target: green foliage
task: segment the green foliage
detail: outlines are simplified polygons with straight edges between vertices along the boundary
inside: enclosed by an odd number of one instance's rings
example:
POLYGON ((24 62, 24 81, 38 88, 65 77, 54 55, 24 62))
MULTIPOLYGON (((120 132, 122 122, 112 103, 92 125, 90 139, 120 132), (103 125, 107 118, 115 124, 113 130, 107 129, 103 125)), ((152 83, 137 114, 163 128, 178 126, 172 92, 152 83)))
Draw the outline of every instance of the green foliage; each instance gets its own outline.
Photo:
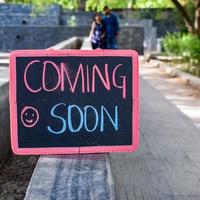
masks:
POLYGON ((27 4, 31 3, 31 0, 6 0, 6 3, 10 3, 23 4, 27 4))
POLYGON ((196 64, 200 64, 200 38, 197 37, 197 36, 190 34, 184 34, 181 39, 180 48, 182 50, 181 55, 188 60, 190 60, 191 63, 196 64))
POLYGON ((181 44, 182 33, 178 33, 170 34, 172 33, 167 33, 165 37, 163 39, 163 46, 165 51, 170 55, 172 54, 173 55, 180 55, 181 51, 180 46, 181 48, 180 42, 181 44))
POLYGON ((78 9, 79 7, 79 5, 80 1, 78 0, 54 0, 54 3, 56 3, 60 5, 64 8, 69 9, 78 9))
POLYGON ((174 6, 171 0, 121 0, 123 1, 119 0, 87 0, 86 3, 86 10, 90 10, 101 11, 105 5, 107 5, 112 8, 173 8, 174 6))
MULTIPOLYGON (((183 17, 180 12, 179 12, 177 8, 176 7, 173 11, 173 16, 175 20, 176 26, 178 26, 180 29, 180 31, 185 32, 187 31, 187 29, 183 20, 183 17)), ((187 0, 187 2, 185 2, 184 6, 188 13, 192 21, 194 21, 194 16, 195 10, 193 0, 187 0)))
POLYGON ((134 8, 174 8, 174 5, 171 0, 137 0, 134 6, 134 8))
MULTIPOLYGON (((174 7, 174 6, 171 1, 172 0, 85 0, 85 4, 86 10, 98 11, 102 11, 103 7, 107 5, 111 8, 169 8, 174 7)), ((6 2, 11 3, 12 3, 33 4, 36 9, 41 10, 48 5, 53 4, 55 3, 60 5, 64 8, 69 9, 78 9, 82 0, 6 0, 6 2)))
POLYGON ((188 70, 189 72, 192 67, 193 71, 193 74, 200 76, 200 38, 190 33, 168 33, 164 38, 162 43, 165 51, 167 54, 172 55, 180 56, 182 57, 184 61, 189 63, 187 71, 188 70))
POLYGON ((113 1, 109 0, 87 0, 86 3, 86 10, 98 11, 102 11, 104 7, 105 6, 109 6, 111 8, 127 8, 131 5, 132 7, 133 2, 136 2, 133 0, 122 0, 124 1, 116 0, 111 0, 113 1))
POLYGON ((33 15, 39 14, 43 12, 45 12, 45 10, 46 6, 47 6, 54 3, 54 0, 47 0, 49 1, 41 0, 9 0, 5 1, 8 3, 23 4, 32 4, 33 6, 32 11, 33 15))
POLYGON ((5 2, 9 3, 24 4, 32 4, 33 6, 33 12, 34 14, 38 14, 42 12, 45 12, 45 8, 50 5, 54 4, 58 4, 62 6, 63 8, 72 9, 78 9, 79 5, 79 1, 81 0, 8 0, 5 2))

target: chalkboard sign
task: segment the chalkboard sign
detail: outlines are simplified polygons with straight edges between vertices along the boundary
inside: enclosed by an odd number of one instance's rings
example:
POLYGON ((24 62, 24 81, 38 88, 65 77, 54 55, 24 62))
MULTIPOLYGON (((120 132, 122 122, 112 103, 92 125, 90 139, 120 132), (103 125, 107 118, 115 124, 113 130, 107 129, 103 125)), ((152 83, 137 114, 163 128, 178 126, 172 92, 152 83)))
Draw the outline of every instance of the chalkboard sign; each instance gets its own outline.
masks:
POLYGON ((11 53, 10 60, 10 96, 11 130, 11 142, 13 152, 17 154, 53 154, 86 153, 111 152, 133 151, 137 149, 138 143, 138 55, 135 51, 127 50, 64 50, 60 51, 50 50, 19 50, 11 53))

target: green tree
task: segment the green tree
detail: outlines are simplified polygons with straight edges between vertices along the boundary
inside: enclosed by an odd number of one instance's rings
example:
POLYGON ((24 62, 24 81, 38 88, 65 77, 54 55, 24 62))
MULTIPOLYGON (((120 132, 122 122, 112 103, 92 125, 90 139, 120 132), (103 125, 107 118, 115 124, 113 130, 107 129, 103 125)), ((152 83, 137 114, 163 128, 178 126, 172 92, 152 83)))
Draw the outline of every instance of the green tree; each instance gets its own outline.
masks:
POLYGON ((83 1, 85 6, 85 0, 6 0, 7 3, 17 3, 28 4, 32 4, 36 10, 41 10, 45 9, 46 6, 53 4, 58 4, 62 6, 63 8, 72 9, 77 9, 83 5, 83 1))
POLYGON ((98 11, 102 11, 103 7, 105 6, 109 6, 111 8, 128 8, 132 7, 132 5, 136 2, 133 0, 122 0, 124 1, 114 0, 87 0, 86 3, 86 10, 98 11))
POLYGON ((200 36, 200 0, 189 0, 186 2, 179 0, 171 0, 174 4, 181 15, 187 29, 190 33, 195 34, 199 36, 200 36), (189 4, 192 5, 194 9, 194 11, 193 13, 189 13, 187 9, 187 5, 189 4))
POLYGON ((134 3, 134 8, 170 8, 174 7, 173 2, 172 4, 171 0, 137 0, 135 4, 134 3))
POLYGON ((124 1, 118 0, 87 0, 86 3, 86 9, 89 10, 93 10, 98 11, 102 10, 105 5, 107 5, 112 8, 169 8, 174 7, 173 2, 172 4, 171 0, 122 0, 124 1))
POLYGON ((173 7, 175 6, 181 15, 187 29, 190 33, 200 36, 200 0, 8 0, 5 2, 16 3, 33 4, 36 9, 36 10, 40 10, 44 9, 44 7, 50 4, 56 3, 67 9, 79 9, 84 10, 86 7, 86 10, 98 11, 102 11, 103 7, 106 5, 112 8, 166 8, 173 7), (189 12, 188 7, 192 8, 191 7, 191 5, 194 11, 195 12, 189 12))

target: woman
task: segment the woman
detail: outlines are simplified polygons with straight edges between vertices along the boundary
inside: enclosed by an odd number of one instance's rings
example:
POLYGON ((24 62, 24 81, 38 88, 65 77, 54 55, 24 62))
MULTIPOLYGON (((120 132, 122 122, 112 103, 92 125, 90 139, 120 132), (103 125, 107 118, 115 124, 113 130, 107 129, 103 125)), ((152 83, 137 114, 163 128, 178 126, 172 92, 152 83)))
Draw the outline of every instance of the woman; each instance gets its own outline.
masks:
POLYGON ((104 49, 105 47, 105 28, 102 21, 102 16, 101 18, 100 14, 96 14, 93 22, 91 27, 90 36, 89 36, 92 46, 93 49, 100 48, 104 49))

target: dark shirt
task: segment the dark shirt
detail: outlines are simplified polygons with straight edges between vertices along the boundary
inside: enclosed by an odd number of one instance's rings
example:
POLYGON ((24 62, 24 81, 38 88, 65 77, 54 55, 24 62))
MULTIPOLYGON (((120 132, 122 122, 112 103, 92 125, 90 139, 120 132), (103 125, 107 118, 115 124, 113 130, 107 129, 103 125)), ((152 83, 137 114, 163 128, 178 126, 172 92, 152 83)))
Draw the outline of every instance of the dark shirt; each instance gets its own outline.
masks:
POLYGON ((103 22, 105 26, 106 34, 107 37, 115 37, 119 31, 119 25, 117 17, 112 13, 109 15, 105 15, 103 18, 103 22))

